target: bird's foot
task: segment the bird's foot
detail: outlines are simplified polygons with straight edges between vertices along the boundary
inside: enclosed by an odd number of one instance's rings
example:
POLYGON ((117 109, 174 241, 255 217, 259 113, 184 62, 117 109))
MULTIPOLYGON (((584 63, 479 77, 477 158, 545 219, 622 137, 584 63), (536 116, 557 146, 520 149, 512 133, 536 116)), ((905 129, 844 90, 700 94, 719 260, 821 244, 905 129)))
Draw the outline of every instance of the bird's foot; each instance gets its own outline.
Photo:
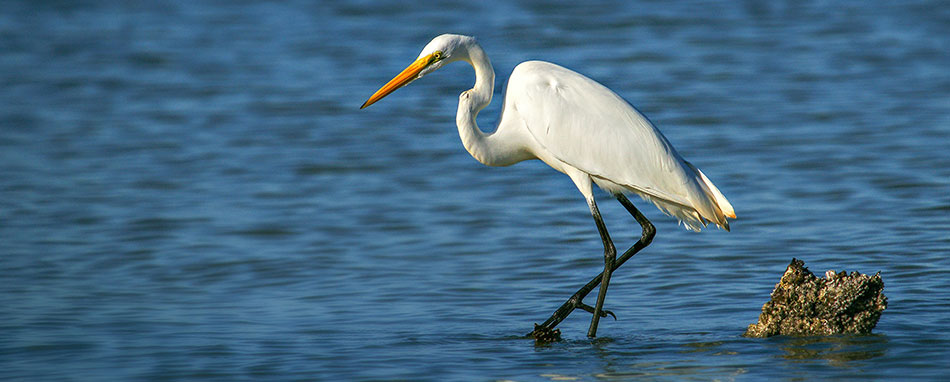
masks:
MULTIPOLYGON (((596 308, 583 303, 575 296, 570 299, 559 309, 544 323, 539 325, 535 323, 535 328, 532 332, 527 334, 528 337, 535 338, 536 343, 546 343, 556 341, 560 339, 560 330, 555 328, 560 322, 576 309, 580 309, 593 314, 596 308)), ((617 317, 612 311, 608 310, 602 309, 600 313, 600 317, 606 317, 609 315, 617 321, 617 317)))
MULTIPOLYGON (((576 307, 586 311, 592 314, 595 312, 595 308, 585 304, 581 302, 578 302, 576 307)), ((616 322, 617 317, 611 310, 601 309, 600 317, 604 318, 609 315, 613 317, 616 322)))
POLYGON ((561 333, 559 329, 553 328, 549 328, 545 326, 534 323, 534 330, 527 336, 534 338, 536 345, 541 345, 562 340, 561 339, 561 333))

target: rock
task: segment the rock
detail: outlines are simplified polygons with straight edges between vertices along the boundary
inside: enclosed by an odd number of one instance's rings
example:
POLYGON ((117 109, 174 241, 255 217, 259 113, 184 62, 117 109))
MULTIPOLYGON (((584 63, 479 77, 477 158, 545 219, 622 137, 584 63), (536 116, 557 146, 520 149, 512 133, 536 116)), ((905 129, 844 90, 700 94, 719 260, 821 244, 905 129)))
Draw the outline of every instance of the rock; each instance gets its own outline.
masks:
POLYGON ((868 334, 874 328, 887 305, 887 299, 882 293, 884 285, 880 273, 870 276, 856 272, 851 273, 827 271, 824 278, 817 277, 804 267, 804 260, 793 259, 772 293, 770 301, 764 304, 758 322, 749 326, 744 336, 762 338, 777 335, 800 336, 821 336, 839 334, 868 334))

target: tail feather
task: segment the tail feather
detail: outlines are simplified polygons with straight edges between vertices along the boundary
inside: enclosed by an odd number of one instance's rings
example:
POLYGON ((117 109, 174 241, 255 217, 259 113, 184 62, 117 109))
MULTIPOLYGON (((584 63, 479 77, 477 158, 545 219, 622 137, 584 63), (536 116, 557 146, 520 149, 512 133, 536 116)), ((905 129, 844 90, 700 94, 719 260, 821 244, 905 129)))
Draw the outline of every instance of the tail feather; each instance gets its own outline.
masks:
POLYGON ((663 199, 658 198, 648 194, 640 192, 635 192, 643 199, 649 201, 655 205, 659 210, 668 215, 675 218, 688 229, 695 232, 698 232, 707 226, 708 220, 703 218, 695 208, 676 203, 663 199))
POLYGON ((701 187, 709 199, 713 211, 707 211, 706 215, 712 212, 713 216, 705 216, 694 206, 684 205, 641 192, 637 192, 642 198, 651 202, 664 213, 679 220, 687 229, 698 232, 711 221, 726 231, 730 230, 728 218, 736 219, 736 214, 731 204, 713 183, 697 168, 690 163, 684 161, 688 167, 694 171, 698 178, 702 182, 701 187))
POLYGON ((736 217, 733 207, 715 185, 697 168, 688 162, 684 161, 687 166, 693 171, 699 187, 702 191, 702 195, 697 195, 701 200, 688 200, 681 198, 677 202, 675 197, 664 195, 654 190, 642 189, 632 185, 621 185, 601 177, 593 176, 595 183, 608 192, 615 193, 635 194, 652 203, 662 212, 675 218, 689 230, 699 232, 711 222, 726 231, 730 230, 728 219, 736 217))
POLYGON ((684 161, 688 167, 692 169, 703 183, 706 189, 708 195, 713 202, 717 210, 716 212, 717 224, 728 231, 729 229, 727 217, 728 218, 736 219, 736 215, 733 207, 717 187, 696 167, 690 163, 684 161))
POLYGON ((697 172, 701 177, 704 182, 709 188, 713 195, 717 204, 725 216, 726 217, 734 219, 737 218, 733 207, 730 203, 714 184, 698 169, 696 169, 697 172))

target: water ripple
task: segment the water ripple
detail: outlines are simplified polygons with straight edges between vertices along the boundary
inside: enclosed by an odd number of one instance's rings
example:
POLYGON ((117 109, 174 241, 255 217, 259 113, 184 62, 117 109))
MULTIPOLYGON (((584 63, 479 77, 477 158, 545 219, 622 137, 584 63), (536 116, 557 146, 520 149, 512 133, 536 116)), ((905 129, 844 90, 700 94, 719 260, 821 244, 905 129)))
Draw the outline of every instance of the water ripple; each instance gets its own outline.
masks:
MULTIPOLYGON (((211 2, 136 4, 13 1, 0 18, 0 251, 0 378, 12 380, 481 380, 940 379, 946 373, 936 360, 948 358, 950 267, 950 157, 942 154, 950 141, 947 13, 932 1, 887 4, 671 3, 602 6, 534 1, 465 3, 438 2, 412 8, 380 2, 233 4, 225 8, 211 2), (569 179, 536 162, 504 168, 483 168, 463 151, 453 125, 457 92, 471 86, 472 70, 452 65, 362 112, 357 110, 364 98, 393 75, 435 34, 451 31, 476 34, 494 60, 499 91, 514 65, 528 59, 549 59, 591 75, 636 104, 727 194, 739 213, 732 232, 690 233, 639 200, 659 232, 653 244, 616 273, 606 303, 620 319, 603 321, 598 340, 585 338, 589 317, 579 312, 561 324, 566 341, 539 347, 522 336, 602 268, 602 247, 585 205, 569 179), (742 339, 790 258, 803 258, 816 274, 828 269, 883 273, 890 305, 872 336, 742 339)), ((601 210, 618 248, 633 244, 639 229, 621 206, 602 196, 601 210)), ((500 110, 500 94, 479 121, 489 130, 500 110)))

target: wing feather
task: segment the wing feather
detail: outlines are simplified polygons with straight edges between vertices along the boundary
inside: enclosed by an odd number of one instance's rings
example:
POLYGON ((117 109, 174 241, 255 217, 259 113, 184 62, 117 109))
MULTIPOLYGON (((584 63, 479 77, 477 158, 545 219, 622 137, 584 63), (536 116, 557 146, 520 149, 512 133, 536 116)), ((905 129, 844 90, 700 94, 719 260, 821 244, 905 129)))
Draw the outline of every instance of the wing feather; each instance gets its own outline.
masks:
POLYGON ((697 169, 683 159, 664 136, 647 118, 614 92, 593 80, 555 64, 539 61, 528 61, 516 67, 509 81, 505 105, 516 109, 530 134, 543 149, 561 161, 591 175, 597 184, 611 192, 634 192, 656 204, 661 210, 679 219, 690 229, 699 230, 708 220, 728 230, 727 215, 734 217, 731 205, 713 184, 697 169))

